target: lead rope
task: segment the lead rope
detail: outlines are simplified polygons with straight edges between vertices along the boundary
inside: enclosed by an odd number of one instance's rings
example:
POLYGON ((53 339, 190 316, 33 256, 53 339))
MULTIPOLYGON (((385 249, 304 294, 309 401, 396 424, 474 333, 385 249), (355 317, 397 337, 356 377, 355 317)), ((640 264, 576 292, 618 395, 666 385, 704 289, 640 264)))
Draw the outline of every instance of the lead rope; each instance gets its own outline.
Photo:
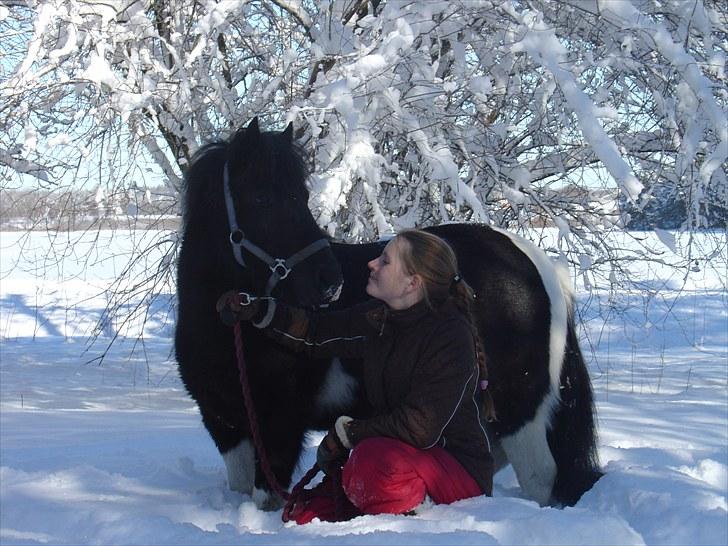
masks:
MULTIPOLYGON (((282 515, 283 522, 289 522, 297 502, 306 487, 318 473, 320 469, 316 462, 312 467, 292 489, 290 493, 285 490, 277 479, 271 468, 261 437, 249 383, 243 349, 242 333, 239 321, 235 323, 234 330, 236 353, 240 380, 251 433, 261 468, 271 489, 286 501, 282 515)), ((334 476, 336 488, 335 509, 337 520, 341 514, 341 496, 338 492, 340 488, 340 476, 334 476)))

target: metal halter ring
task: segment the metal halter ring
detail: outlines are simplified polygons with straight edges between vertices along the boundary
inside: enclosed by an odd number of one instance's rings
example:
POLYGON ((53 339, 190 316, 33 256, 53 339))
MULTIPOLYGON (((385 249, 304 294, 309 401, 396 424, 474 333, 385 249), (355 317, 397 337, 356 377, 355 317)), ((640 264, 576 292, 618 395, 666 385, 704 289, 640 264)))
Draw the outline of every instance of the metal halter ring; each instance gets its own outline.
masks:
POLYGON ((236 245, 240 245, 245 238, 244 232, 242 230, 238 229, 234 229, 234 230, 230 232, 229 238, 231 243, 236 245))
POLYGON ((291 270, 286 264, 284 259, 278 258, 273 265, 269 266, 271 271, 279 276, 279 279, 282 280, 286 278, 291 271, 291 270), (282 273, 280 272, 282 268, 282 273))
POLYGON ((258 299, 257 297, 253 296, 252 297, 249 293, 243 292, 239 292, 238 295, 239 299, 238 303, 242 306, 247 306, 251 304, 254 300, 258 299))

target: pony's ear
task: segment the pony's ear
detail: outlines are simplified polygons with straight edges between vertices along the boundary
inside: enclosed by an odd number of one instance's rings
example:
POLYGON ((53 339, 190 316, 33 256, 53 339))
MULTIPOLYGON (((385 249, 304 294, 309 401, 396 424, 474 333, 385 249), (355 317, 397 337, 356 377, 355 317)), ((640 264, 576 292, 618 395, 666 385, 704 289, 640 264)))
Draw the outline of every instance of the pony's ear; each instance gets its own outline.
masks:
POLYGON ((251 120, 249 124, 245 129, 241 128, 234 135, 227 148, 227 160, 232 168, 238 168, 242 162, 242 158, 244 157, 247 150, 255 149, 258 145, 260 138, 260 132, 258 124, 258 117, 256 116, 251 120))
POLYGON ((293 139, 293 123, 291 122, 290 121, 288 125, 282 134, 285 140, 290 143, 293 139))
POLYGON ((258 118, 256 115, 251 121, 248 126, 246 130, 246 136, 251 137, 256 137, 260 134, 258 122, 258 118))

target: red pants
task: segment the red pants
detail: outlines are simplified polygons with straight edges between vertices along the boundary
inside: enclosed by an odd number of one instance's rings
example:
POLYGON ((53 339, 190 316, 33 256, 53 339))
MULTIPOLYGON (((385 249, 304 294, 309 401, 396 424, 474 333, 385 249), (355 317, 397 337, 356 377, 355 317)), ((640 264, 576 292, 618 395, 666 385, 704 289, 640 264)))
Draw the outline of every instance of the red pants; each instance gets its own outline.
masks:
POLYGON ((309 499, 292 515, 298 524, 307 523, 317 517, 324 521, 346 520, 361 514, 375 514, 384 513, 399 514, 407 512, 420 505, 428 494, 436 504, 448 504, 462 499, 482 495, 481 490, 475 481, 451 454, 439 447, 421 450, 394 439, 380 437, 363 440, 353 450, 349 459, 343 468, 341 484, 346 497, 342 499, 337 518, 334 498, 336 492, 333 480, 326 479, 310 493, 309 499))

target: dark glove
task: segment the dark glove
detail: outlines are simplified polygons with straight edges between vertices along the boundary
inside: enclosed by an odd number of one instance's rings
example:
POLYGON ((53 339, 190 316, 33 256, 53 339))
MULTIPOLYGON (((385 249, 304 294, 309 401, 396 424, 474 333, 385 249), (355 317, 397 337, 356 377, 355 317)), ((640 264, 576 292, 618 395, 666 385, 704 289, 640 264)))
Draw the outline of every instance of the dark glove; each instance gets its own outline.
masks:
POLYGON ((231 290, 224 293, 218 300, 216 304, 216 309, 223 323, 228 326, 233 326, 239 321, 248 321, 257 316, 261 309, 262 300, 255 298, 251 298, 249 295, 236 290, 231 290))
POLYGON ((334 474, 340 470, 348 458, 349 450, 344 446, 333 428, 324 437, 317 450, 316 461, 319 467, 325 474, 330 475, 334 474))

